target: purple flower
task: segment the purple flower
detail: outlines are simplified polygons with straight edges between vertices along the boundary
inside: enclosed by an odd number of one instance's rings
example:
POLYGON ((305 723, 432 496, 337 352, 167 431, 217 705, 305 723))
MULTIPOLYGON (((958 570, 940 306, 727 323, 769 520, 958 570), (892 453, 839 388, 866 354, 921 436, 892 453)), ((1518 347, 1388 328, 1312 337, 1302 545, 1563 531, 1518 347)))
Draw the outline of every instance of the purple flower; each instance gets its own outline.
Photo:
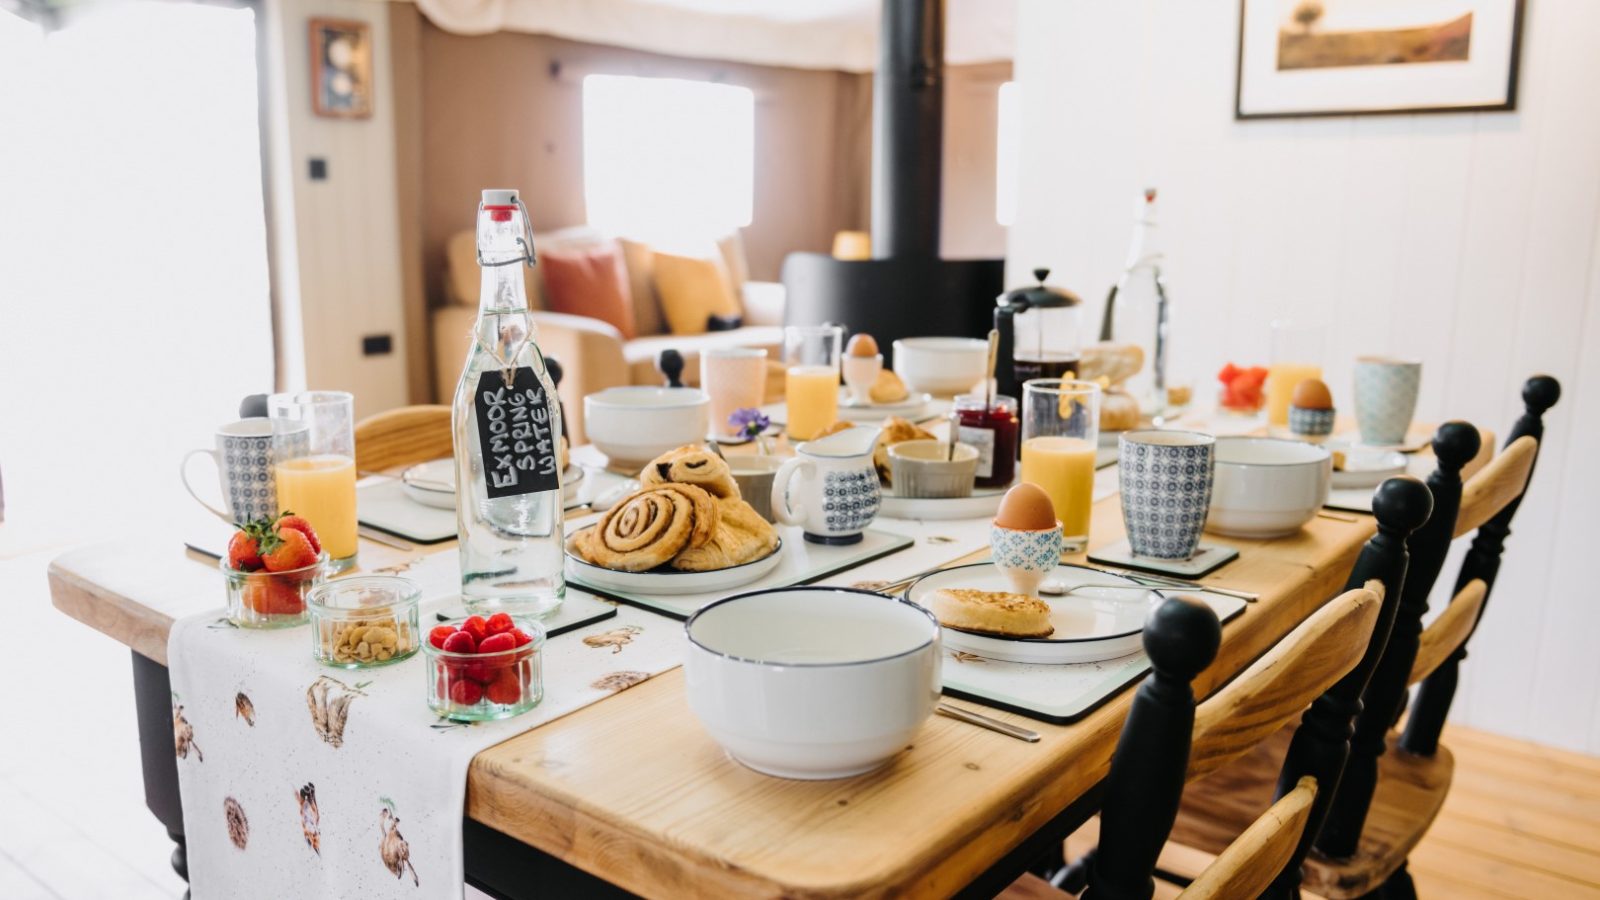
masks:
POLYGON ((743 435, 748 438, 756 438, 766 431, 770 425, 770 419, 757 408, 740 408, 729 416, 729 424, 740 430, 743 435))

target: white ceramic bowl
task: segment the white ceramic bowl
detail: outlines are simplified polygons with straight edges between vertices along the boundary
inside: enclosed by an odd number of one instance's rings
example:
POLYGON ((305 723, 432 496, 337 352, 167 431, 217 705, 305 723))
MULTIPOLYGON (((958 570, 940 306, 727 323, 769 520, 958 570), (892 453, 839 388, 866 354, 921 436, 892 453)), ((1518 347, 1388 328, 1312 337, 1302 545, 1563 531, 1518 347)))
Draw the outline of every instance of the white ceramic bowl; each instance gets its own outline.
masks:
POLYGON ((967 392, 984 379, 987 360, 987 341, 957 337, 916 337, 897 340, 893 343, 893 369, 911 392, 926 392, 942 396, 953 396, 967 392))
POLYGON ((848 777, 876 769, 906 747, 934 709, 940 690, 940 628, 930 612, 907 600, 845 588, 791 587, 735 595, 701 608, 685 624, 689 645, 685 665, 688 704, 708 732, 733 758, 758 772, 785 778, 816 780, 848 777))
POLYGON ((588 440, 606 455, 613 465, 621 467, 641 467, 661 454, 687 444, 696 444, 704 441, 709 425, 709 397, 699 389, 640 386, 613 387, 584 397, 584 425, 588 440))
POLYGON ((1291 534, 1313 518, 1328 499, 1331 481, 1331 454, 1326 448, 1300 441, 1239 436, 1215 439, 1215 477, 1205 530, 1220 535, 1251 538, 1269 538, 1291 534))

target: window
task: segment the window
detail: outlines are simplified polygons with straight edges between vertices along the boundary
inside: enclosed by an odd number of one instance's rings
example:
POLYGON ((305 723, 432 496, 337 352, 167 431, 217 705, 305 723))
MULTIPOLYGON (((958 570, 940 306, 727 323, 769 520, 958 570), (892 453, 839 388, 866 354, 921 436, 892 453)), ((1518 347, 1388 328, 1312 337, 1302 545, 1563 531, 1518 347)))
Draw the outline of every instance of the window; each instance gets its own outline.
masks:
POLYGON ((1020 160, 1021 125, 1018 90, 1015 82, 1006 82, 1000 86, 998 93, 997 120, 996 191, 996 219, 1000 225, 1010 227, 1015 221, 1020 160))
POLYGON ((666 245, 681 241, 714 238, 751 223, 753 206, 754 94, 747 88, 675 79, 590 75, 583 81, 583 126, 585 195, 588 223, 607 231, 666 245))

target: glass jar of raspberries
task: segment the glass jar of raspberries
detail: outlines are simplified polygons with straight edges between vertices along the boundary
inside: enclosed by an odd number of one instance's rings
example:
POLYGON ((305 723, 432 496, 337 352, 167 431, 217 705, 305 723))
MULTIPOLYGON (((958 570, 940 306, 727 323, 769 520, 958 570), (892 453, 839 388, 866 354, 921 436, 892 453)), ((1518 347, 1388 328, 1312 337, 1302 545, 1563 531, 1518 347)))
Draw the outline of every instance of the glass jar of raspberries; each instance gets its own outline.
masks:
POLYGON ((544 629, 535 621, 498 613, 486 618, 477 615, 435 626, 422 646, 429 665, 425 668, 428 706, 438 715, 455 720, 477 721, 507 718, 530 710, 542 700, 541 650, 545 639, 544 629))

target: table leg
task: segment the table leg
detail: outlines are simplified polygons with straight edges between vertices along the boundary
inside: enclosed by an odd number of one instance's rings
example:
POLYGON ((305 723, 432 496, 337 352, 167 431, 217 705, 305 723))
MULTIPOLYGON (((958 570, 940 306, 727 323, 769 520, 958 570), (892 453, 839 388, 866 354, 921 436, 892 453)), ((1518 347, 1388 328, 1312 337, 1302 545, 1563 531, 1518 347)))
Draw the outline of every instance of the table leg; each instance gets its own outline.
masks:
POLYGON ((140 750, 146 804, 176 845, 170 861, 176 873, 187 882, 186 849, 173 734, 171 689, 167 668, 134 651, 132 661, 140 750))

